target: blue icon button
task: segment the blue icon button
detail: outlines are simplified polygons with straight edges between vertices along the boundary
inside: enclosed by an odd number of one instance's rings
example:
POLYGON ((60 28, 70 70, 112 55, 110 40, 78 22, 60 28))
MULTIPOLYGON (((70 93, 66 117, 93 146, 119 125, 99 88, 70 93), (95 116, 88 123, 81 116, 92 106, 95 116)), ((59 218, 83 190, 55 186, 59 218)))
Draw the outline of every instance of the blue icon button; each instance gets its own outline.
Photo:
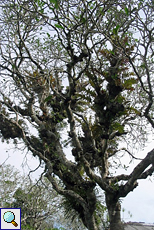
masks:
POLYGON ((8 211, 4 213, 3 217, 5 222, 10 223, 12 223, 16 228, 18 225, 15 221, 15 216, 13 212, 12 211, 8 211))
POLYGON ((12 230, 16 229, 17 230, 21 230, 21 209, 19 208, 0 208, 0 217, 1 215, 0 222, 0 230, 12 230))

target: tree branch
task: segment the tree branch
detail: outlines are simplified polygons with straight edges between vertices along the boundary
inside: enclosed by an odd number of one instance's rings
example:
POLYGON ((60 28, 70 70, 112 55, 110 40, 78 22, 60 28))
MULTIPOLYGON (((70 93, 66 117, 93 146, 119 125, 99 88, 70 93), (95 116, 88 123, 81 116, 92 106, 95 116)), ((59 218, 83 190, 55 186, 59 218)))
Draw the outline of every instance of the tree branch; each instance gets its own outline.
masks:
POLYGON ((136 187, 137 180, 140 179, 145 176, 145 177, 149 176, 147 175, 149 172, 151 176, 152 171, 154 168, 154 166, 153 166, 148 170, 145 172, 144 172, 147 167, 151 164, 153 165, 154 163, 154 149, 152 149, 142 161, 135 167, 133 171, 130 175, 130 178, 129 178, 127 183, 124 185, 120 195, 123 197, 125 197, 130 191, 136 187))

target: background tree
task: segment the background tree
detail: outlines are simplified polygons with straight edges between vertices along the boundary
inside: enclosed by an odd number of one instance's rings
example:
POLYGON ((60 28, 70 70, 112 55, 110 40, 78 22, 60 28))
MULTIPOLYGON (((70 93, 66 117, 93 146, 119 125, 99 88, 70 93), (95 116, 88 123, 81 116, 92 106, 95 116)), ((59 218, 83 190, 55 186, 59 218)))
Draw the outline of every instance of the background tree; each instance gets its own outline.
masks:
MULTIPOLYGON (((27 176, 22 176, 19 171, 15 169, 10 165, 3 164, 0 168, 0 179, 1 187, 0 194, 1 208, 21 208, 21 221, 22 229, 26 230, 27 229, 32 229, 36 230, 41 229, 49 230, 53 229, 62 229, 60 230, 70 229, 75 230, 76 228, 81 229, 85 229, 81 222, 76 213, 74 213, 73 220, 66 218, 62 197, 58 195, 56 191, 52 189, 51 183, 45 178, 43 178, 37 181, 33 181, 27 176), (57 225, 60 228, 53 228, 57 225)), ((99 207, 99 215, 104 213, 99 207)))
POLYGON ((10 205, 11 208, 21 208, 22 218, 22 228, 25 229, 49 229, 53 228, 55 220, 56 213, 58 208, 58 204, 60 201, 60 197, 58 197, 56 193, 52 190, 52 192, 48 190, 47 192, 47 183, 44 187, 41 182, 41 184, 34 184, 30 183, 32 184, 25 185, 23 189, 19 187, 14 193, 13 197, 13 201, 10 205), (50 224, 46 221, 47 219, 51 220, 50 224))
POLYGON ((11 202, 12 201, 12 197, 17 187, 20 182, 20 178, 19 173, 16 169, 15 171, 14 168, 10 165, 6 165, 2 164, 0 167, 0 207, 4 207, 5 205, 6 204, 11 202))
MULTIPOLYGON (((21 176, 19 172, 10 165, 3 164, 0 168, 1 170, 0 176, 1 186, 0 196, 1 204, 1 208, 21 208, 21 212, 22 216, 21 221, 22 225, 22 229, 47 229, 47 227, 51 229, 56 221, 56 217, 58 212, 58 208, 61 198, 57 194, 52 188, 47 179, 43 179, 43 182, 39 181, 36 183, 32 182, 29 177, 21 176), (45 221, 50 218, 50 225, 45 221)), ((57 215, 62 215, 62 212, 60 213, 57 215)))
POLYGON ((150 151, 144 159, 137 159, 130 145, 134 147, 137 143, 143 146, 146 140, 146 134, 154 127, 153 118, 153 11, 153 2, 149 0, 145 1, 104 1, 67 1, 57 0, 43 1, 35 0, 30 2, 14 0, 1 3, 2 14, 1 21, 1 48, 0 52, 1 60, 0 68, 1 72, 0 129, 3 140, 13 139, 18 144, 17 139, 22 140, 33 155, 39 158, 40 162, 44 167, 44 174, 57 192, 65 197, 73 209, 77 211, 84 225, 90 230, 95 230, 99 229, 97 209, 96 185, 105 192, 106 200, 110 223, 110 229, 119 230, 124 229, 120 216, 121 207, 120 198, 125 196, 137 187, 139 179, 145 179, 154 172, 154 148, 150 151), (112 172, 118 160, 122 160, 121 154, 130 156, 139 162, 129 175, 125 173, 118 175, 112 172), (64 152, 64 147, 70 143, 73 162, 64 152), (55 179, 55 174, 62 183, 59 185, 55 179), (125 140, 128 145, 120 146, 125 140), (63 141, 64 133, 68 137, 63 141))

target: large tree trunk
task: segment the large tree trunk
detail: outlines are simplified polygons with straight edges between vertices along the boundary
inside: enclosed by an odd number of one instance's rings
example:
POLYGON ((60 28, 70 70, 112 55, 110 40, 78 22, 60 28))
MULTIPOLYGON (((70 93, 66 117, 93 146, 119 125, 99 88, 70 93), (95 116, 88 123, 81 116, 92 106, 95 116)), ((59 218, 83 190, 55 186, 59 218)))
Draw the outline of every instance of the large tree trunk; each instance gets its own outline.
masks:
POLYGON ((98 228, 96 224, 94 216, 89 213, 86 213, 85 216, 85 221, 84 225, 89 229, 87 230, 98 230, 98 228))
POLYGON ((121 220, 121 205, 118 199, 117 200, 113 194, 106 194, 106 203, 108 211, 109 218, 110 224, 110 230, 124 230, 124 226, 121 220))

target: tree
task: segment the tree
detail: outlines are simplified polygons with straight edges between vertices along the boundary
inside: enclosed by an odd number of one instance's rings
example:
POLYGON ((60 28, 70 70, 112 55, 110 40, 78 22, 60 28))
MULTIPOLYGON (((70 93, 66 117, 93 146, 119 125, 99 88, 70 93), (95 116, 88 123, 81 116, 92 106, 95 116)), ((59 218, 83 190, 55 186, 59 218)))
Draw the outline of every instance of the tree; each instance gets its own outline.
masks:
MULTIPOLYGON (((65 220, 62 207, 62 200, 60 196, 58 196, 57 192, 52 189, 50 184, 49 183, 45 177, 42 181, 38 181, 36 184, 32 183, 33 182, 24 185, 24 188, 19 187, 14 193, 13 198, 14 198, 12 202, 10 203, 9 207, 14 208, 21 208, 22 217, 21 221, 22 225, 22 229, 27 230, 25 229, 29 229, 40 230, 38 229, 52 230, 54 226, 54 225, 63 226, 64 227, 59 227, 59 229, 64 230, 69 228, 73 230, 74 229, 74 225, 69 220, 65 220), (65 227, 67 228, 62 228, 65 227)), ((77 223, 77 217, 75 221, 76 225, 77 226, 82 224, 79 220, 77 223)), ((80 229, 82 228, 77 228, 80 229)))
MULTIPOLYGON (((21 208, 21 221, 22 229, 26 230, 27 229, 44 229, 49 230, 53 229, 55 223, 60 224, 68 229, 71 224, 72 230, 73 230, 74 226, 69 221, 64 219, 63 211, 61 207, 62 200, 60 196, 53 190, 51 185, 49 181, 45 178, 39 180, 34 182, 28 177, 20 175, 20 172, 15 169, 10 165, 3 164, 0 168, 0 184, 1 182, 0 199, 1 203, 0 204, 2 208, 21 208)), ((77 223, 81 225, 80 221, 77 223)), ((60 229, 66 229, 61 227, 60 229)))
POLYGON ((54 222, 56 222, 56 217, 63 215, 58 211, 59 203, 61 203, 61 198, 52 188, 49 182, 45 178, 36 182, 32 182, 29 177, 21 176, 19 172, 10 165, 3 164, 0 168, 0 180, 1 186, 0 195, 1 207, 6 208, 21 208, 21 215, 22 213, 21 219, 22 229, 45 229, 53 227, 54 222), (45 221, 50 218, 50 225, 45 221))
MULTIPOLYGON (((21 220, 22 225, 22 229, 38 229, 36 230, 43 229, 51 229, 51 227, 53 227, 55 219, 55 214, 57 210, 58 206, 58 204, 60 201, 60 197, 58 197, 56 193, 52 190, 48 191, 46 187, 49 183, 44 182, 46 183, 44 185, 40 182, 36 184, 32 183, 25 184, 23 189, 20 187, 16 189, 13 196, 14 200, 10 203, 9 207, 14 208, 21 208, 22 219, 21 220), (52 220, 49 225, 46 220, 48 219, 52 220)), ((8 204, 7 207, 8 209, 8 204)))
POLYGON ((77 211, 84 225, 90 230, 99 230, 97 207, 96 185, 105 193, 106 201, 109 217, 111 230, 123 230, 120 214, 121 207, 120 198, 125 197, 138 186, 138 179, 145 179, 154 172, 154 148, 142 159, 137 159, 135 154, 129 146, 143 145, 146 141, 146 135, 154 128, 153 115, 153 40, 154 36, 153 17, 153 1, 120 0, 117 4, 114 0, 105 1, 90 1, 34 0, 30 2, 13 0, 1 2, 2 15, 1 20, 1 48, 0 52, 1 60, 0 68, 1 72, 0 128, 2 138, 6 140, 13 139, 17 145, 17 139, 22 140, 27 148, 35 156, 39 158, 40 162, 44 167, 44 174, 58 193, 64 196, 71 205, 73 209, 77 211), (124 173, 119 175, 114 174, 113 169, 121 154, 128 154, 135 160, 140 160, 132 172, 128 175, 124 173), (69 159, 64 152, 66 145, 70 146, 74 162, 69 159), (55 175, 60 179, 61 184, 56 184, 55 175), (119 147, 125 140, 127 144, 125 148, 119 147), (63 140, 64 133, 68 137, 63 140))
POLYGON ((17 187, 21 180, 20 179, 19 172, 16 170, 10 165, 6 165, 2 164, 0 167, 0 207, 4 207, 6 203, 10 203, 12 201, 12 197, 17 187))

